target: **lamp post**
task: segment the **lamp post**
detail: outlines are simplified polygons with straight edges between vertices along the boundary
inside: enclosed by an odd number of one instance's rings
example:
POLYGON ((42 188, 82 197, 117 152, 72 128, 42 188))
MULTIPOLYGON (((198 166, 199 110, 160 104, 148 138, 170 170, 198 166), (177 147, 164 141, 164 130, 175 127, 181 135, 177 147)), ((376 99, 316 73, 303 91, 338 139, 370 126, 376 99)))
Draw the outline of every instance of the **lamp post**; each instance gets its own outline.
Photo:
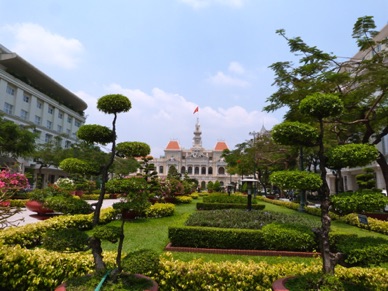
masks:
POLYGON ((247 210, 250 211, 252 210, 252 193, 255 193, 256 183, 259 180, 253 179, 243 179, 242 182, 242 184, 246 183, 247 187, 247 210))

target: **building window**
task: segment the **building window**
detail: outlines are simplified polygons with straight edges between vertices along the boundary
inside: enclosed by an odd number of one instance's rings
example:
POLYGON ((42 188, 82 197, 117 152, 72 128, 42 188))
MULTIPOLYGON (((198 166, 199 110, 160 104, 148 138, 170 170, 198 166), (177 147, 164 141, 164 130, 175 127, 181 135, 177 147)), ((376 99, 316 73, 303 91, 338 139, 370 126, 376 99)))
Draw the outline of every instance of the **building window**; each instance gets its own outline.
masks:
POLYGON ((66 141, 65 144, 65 148, 70 148, 71 146, 71 142, 70 141, 66 141))
POLYGON ((67 119, 68 123, 72 123, 73 118, 70 116, 68 116, 67 119))
POLYGON ((63 129, 62 126, 63 125, 57 125, 57 130, 60 134, 61 133, 63 129))
POLYGON ((41 135, 41 131, 34 129, 33 132, 38 136, 36 137, 40 139, 41 135))
POLYGON ((48 120, 47 121, 46 126, 48 129, 52 129, 52 122, 48 120))
POLYGON ((75 120, 74 124, 76 127, 80 127, 81 125, 81 121, 77 120, 75 120))
POLYGON ((159 166, 159 173, 162 174, 163 174, 163 170, 164 170, 163 166, 159 166))
POLYGON ((54 107, 50 105, 49 105, 48 109, 48 113, 51 114, 53 114, 54 110, 54 107))
POLYGON ((45 137, 45 142, 48 143, 52 141, 53 136, 49 134, 46 134, 45 137))
POLYGON ((183 165, 181 168, 181 174, 184 174, 185 172, 185 167, 183 165))
POLYGON ((13 113, 13 105, 9 104, 10 103, 5 102, 4 107, 4 112, 10 115, 14 114, 13 113))
POLYGON ((63 119, 63 114, 64 116, 63 112, 59 111, 58 113, 58 117, 59 119, 63 119))
POLYGON ((16 92, 16 87, 13 86, 9 84, 7 84, 6 90, 6 94, 7 93, 10 95, 15 96, 16 92))
POLYGON ((66 129, 66 133, 69 137, 71 133, 71 130, 70 129, 66 129))
POLYGON ((76 138, 76 133, 74 132, 73 131, 72 136, 75 140, 77 137, 76 138))
POLYGON ((188 174, 192 174, 193 170, 193 169, 190 165, 188 168, 188 174))
POLYGON ((24 92, 23 97, 23 101, 27 103, 29 103, 30 99, 30 95, 24 92))
POLYGON ((195 167, 194 172, 195 175, 198 175, 199 173, 199 167, 195 167))
POLYGON ((35 123, 37 125, 41 125, 41 117, 36 115, 35 118, 34 124, 35 123))
POLYGON ((201 170, 201 174, 204 175, 206 174, 206 167, 202 167, 201 170))
POLYGON ((43 102, 39 100, 37 102, 37 108, 42 109, 43 105, 43 102))
POLYGON ((20 116, 23 120, 27 120, 28 118, 28 112, 27 111, 22 109, 21 112, 20 116))
POLYGON ((208 174, 211 175, 213 174, 213 170, 212 167, 209 167, 208 170, 208 174))
POLYGON ((225 173, 225 169, 222 167, 221 166, 218 170, 218 174, 220 175, 224 175, 225 173))

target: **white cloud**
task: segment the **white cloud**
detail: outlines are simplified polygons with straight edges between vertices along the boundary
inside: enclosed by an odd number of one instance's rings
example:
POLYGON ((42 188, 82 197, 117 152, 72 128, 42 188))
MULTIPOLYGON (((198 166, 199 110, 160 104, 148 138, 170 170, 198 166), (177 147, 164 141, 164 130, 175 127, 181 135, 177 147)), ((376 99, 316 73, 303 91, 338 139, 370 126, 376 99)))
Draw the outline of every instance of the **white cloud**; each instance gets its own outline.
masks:
POLYGON ((31 23, 19 23, 19 24, 0 26, 0 37, 4 34, 9 34, 13 39, 14 43, 10 49, 30 62, 39 64, 40 63, 52 66, 56 66, 67 69, 71 69, 76 68, 80 60, 80 57, 84 50, 82 43, 78 40, 73 38, 68 38, 52 32, 37 24, 31 23))
POLYGON ((233 73, 242 74, 246 73, 245 72, 245 70, 242 65, 238 62, 232 62, 229 64, 228 71, 229 71, 233 73))
POLYGON ((246 81, 238 78, 233 77, 229 75, 224 74, 223 72, 219 71, 214 75, 208 78, 208 81, 212 83, 213 84, 221 86, 231 86, 244 88, 249 86, 249 82, 246 81))
POLYGON ((194 8, 195 9, 199 9, 203 8, 216 4, 228 6, 235 8, 239 8, 243 6, 246 0, 179 0, 182 2, 194 8))
MULTIPOLYGON (((167 92, 155 87, 150 94, 137 89, 125 88, 118 84, 112 84, 105 87, 105 94, 118 93, 126 96, 132 101, 132 108, 129 112, 118 115, 117 124, 118 141, 140 141, 148 143, 151 147, 153 157, 158 157, 164 154, 164 149, 171 139, 178 139, 183 148, 190 148, 192 144, 193 132, 198 118, 201 124, 203 148, 212 149, 218 140, 224 140, 232 150, 236 144, 249 139, 249 132, 253 130, 259 130, 263 124, 268 129, 280 122, 272 115, 257 110, 249 111, 239 106, 235 106, 228 108, 214 108, 207 106, 203 107, 199 106, 199 113, 192 114, 197 105, 180 95, 167 92)), ((83 92, 76 92, 88 105, 86 112, 88 124, 99 124, 111 127, 112 123, 112 116, 100 112, 96 109, 97 97, 91 96, 83 92)))

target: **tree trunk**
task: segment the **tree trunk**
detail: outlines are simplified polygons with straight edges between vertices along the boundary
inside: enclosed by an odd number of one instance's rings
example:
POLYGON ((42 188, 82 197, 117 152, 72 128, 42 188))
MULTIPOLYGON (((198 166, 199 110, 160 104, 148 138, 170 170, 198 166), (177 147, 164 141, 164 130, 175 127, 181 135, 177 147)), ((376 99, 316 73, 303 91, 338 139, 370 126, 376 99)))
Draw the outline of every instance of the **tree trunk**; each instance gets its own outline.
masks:
POLYGON ((89 240, 89 246, 91 247, 95 265, 95 268, 97 273, 101 273, 105 272, 106 268, 105 264, 103 261, 102 251, 101 244, 101 240, 92 236, 89 240))
POLYGON ((382 172, 383 177, 385 182, 385 187, 383 188, 387 189, 388 183, 388 165, 386 160, 385 159, 384 155, 380 152, 379 151, 379 155, 377 159, 376 160, 379 165, 382 172))

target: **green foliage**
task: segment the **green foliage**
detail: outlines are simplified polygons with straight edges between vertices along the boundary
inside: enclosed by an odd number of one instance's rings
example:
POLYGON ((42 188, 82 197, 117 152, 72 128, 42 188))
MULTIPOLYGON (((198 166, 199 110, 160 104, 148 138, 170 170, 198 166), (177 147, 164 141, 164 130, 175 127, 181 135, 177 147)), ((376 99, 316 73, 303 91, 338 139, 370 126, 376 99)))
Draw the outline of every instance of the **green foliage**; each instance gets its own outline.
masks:
POLYGON ((322 184, 322 180, 319 174, 303 171, 278 171, 270 174, 270 179, 271 183, 277 186, 282 189, 314 190, 316 190, 320 188, 322 184))
POLYGON ((308 96, 301 101, 299 106, 301 113, 309 116, 314 117, 320 120, 327 117, 333 117, 337 116, 341 114, 343 110, 343 104, 341 100, 337 95, 331 94, 317 93, 308 96))
POLYGON ((55 185, 51 185, 43 189, 35 189, 28 193, 28 199, 44 203, 48 198, 53 197, 63 197, 67 198, 72 196, 71 195, 69 191, 61 188, 55 185))
POLYGON ((91 205, 84 200, 79 199, 78 197, 71 196, 65 197, 61 196, 57 196, 55 197, 50 197, 45 199, 44 203, 44 207, 51 209, 57 212, 60 212, 64 214, 88 214, 92 212, 92 210, 91 205))
POLYGON ((132 252, 128 253, 127 255, 122 258, 122 266, 124 271, 133 274, 142 274, 147 276, 154 274, 158 272, 159 262, 159 255, 155 251, 147 249, 142 249, 132 252))
POLYGON ((148 144, 141 142, 122 142, 117 144, 116 149, 116 155, 120 157, 145 157, 150 154, 151 149, 150 148, 148 144))
POLYGON ((375 188, 376 183, 375 178, 374 170, 370 168, 366 168, 365 170, 364 168, 364 173, 356 175, 356 180, 359 187, 359 189, 363 190, 366 189, 371 189, 375 188))
POLYGON ((175 205, 171 203, 156 203, 152 205, 146 210, 146 216, 150 218, 153 218, 166 217, 174 215, 175 211, 175 205))
POLYGON ((78 138, 90 143, 98 143, 104 145, 105 145, 112 142, 116 139, 116 137, 112 130, 108 127, 96 124, 87 124, 82 126, 81 126, 77 132, 77 136, 78 138))
POLYGON ((127 97, 120 94, 110 94, 102 97, 98 99, 97 106, 98 110, 108 114, 115 114, 129 111, 131 108, 131 103, 129 99, 127 97))
MULTIPOLYGON (((197 210, 211 210, 230 209, 246 209, 247 207, 247 203, 243 204, 239 203, 199 203, 201 202, 197 203, 197 210)), ((265 205, 253 204, 252 203, 251 208, 254 210, 263 210, 265 207, 265 205)))
POLYGON ((66 229, 53 229, 46 232, 42 239, 42 247, 48 250, 63 252, 74 252, 83 251, 88 249, 88 242, 89 236, 85 233, 87 232, 72 228, 66 229))
POLYGON ((341 193, 337 195, 332 195, 330 198, 332 207, 335 212, 341 215, 347 215, 345 214, 355 213, 372 212, 379 211, 384 208, 387 203, 388 205, 388 198, 381 193, 377 192, 373 193, 357 192, 347 192, 345 193, 341 193))
POLYGON ((93 228, 93 230, 92 235, 97 238, 101 240, 106 240, 115 243, 117 242, 122 234, 121 228, 119 227, 114 226, 110 225, 105 225, 107 226, 97 226, 93 228))
POLYGON ((282 223, 271 223, 263 226, 262 231, 262 236, 265 244, 265 248, 271 250, 278 250, 301 251, 312 251, 317 249, 317 245, 315 241, 315 237, 310 227, 305 225, 300 224, 282 223))
POLYGON ((316 129, 310 125, 304 123, 298 122, 284 122, 274 126, 271 132, 273 140, 278 143, 283 145, 300 146, 304 146, 309 147, 317 145, 318 139, 318 133, 316 129))
POLYGON ((364 144, 346 144, 337 146, 332 149, 327 153, 328 159, 328 167, 335 169, 339 169, 347 167, 353 167, 364 166, 377 159, 379 153, 377 149, 374 145, 364 144))
MULTIPOLYGON (((236 194, 230 195, 218 193, 211 193, 213 194, 203 197, 203 203, 222 203, 241 204, 246 204, 247 202, 247 197, 246 195, 236 194)), ((257 204, 257 201, 254 199, 252 199, 252 204, 257 204)))
POLYGON ((177 196, 175 197, 178 204, 179 203, 185 203, 187 204, 192 202, 192 198, 189 196, 177 196))
POLYGON ((91 171, 91 169, 89 163, 83 160, 76 158, 67 158, 60 162, 59 167, 66 172, 71 173, 75 173, 84 175, 91 171))

